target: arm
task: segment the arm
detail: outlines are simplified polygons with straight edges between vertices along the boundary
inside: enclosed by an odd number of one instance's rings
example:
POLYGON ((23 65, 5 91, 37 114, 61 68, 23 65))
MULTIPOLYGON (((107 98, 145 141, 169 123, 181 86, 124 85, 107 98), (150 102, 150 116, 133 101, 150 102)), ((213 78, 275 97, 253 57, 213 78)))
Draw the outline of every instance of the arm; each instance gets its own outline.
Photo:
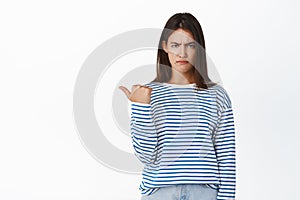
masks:
POLYGON ((220 185, 217 196, 217 200, 234 200, 235 198, 236 175, 236 171, 235 166, 236 166, 235 149, 235 133, 234 120, 232 108, 231 106, 222 110, 221 113, 220 120, 217 127, 215 135, 215 146, 216 154, 218 162, 220 178, 220 185))
POLYGON ((130 101, 131 105, 131 119, 130 128, 133 146, 134 148, 134 152, 138 159, 144 164, 150 164, 155 161, 157 142, 157 133, 153 121, 151 113, 151 106, 150 104, 135 102, 130 101))

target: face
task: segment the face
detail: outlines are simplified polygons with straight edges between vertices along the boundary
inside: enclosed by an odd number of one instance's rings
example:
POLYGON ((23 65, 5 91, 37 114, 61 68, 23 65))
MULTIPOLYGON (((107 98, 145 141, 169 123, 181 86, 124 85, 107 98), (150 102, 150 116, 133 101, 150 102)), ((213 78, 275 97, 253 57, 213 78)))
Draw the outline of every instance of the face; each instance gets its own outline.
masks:
POLYGON ((193 35, 189 32, 180 28, 176 30, 169 36, 167 43, 163 40, 162 46, 164 50, 168 55, 169 60, 172 66, 172 68, 179 72, 187 72, 193 69, 193 65, 196 53, 196 42, 194 39, 193 35))

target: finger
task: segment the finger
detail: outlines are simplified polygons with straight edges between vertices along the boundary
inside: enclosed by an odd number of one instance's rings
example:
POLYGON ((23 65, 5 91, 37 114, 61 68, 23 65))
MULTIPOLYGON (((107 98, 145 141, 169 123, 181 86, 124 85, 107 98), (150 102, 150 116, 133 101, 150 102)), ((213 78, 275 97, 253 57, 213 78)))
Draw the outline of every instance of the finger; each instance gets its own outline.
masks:
POLYGON ((124 92, 128 99, 129 99, 129 98, 131 94, 131 93, 127 88, 123 86, 119 86, 119 90, 120 89, 124 92))
POLYGON ((131 91, 137 90, 136 89, 141 87, 141 85, 139 84, 134 84, 136 85, 132 85, 131 91))

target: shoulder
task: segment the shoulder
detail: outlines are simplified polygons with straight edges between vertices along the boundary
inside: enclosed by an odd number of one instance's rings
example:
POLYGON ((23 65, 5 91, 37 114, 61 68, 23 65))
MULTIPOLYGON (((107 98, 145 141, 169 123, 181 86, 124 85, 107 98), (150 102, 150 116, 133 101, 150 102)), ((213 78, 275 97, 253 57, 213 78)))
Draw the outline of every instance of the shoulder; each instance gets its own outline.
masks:
POLYGON ((221 85, 216 85, 211 88, 215 91, 217 102, 217 103, 221 108, 222 109, 226 109, 231 107, 232 105, 231 99, 229 94, 227 90, 221 85))
POLYGON ((142 84, 142 85, 147 86, 153 89, 155 89, 161 86, 161 83, 152 81, 151 82, 147 82, 142 84))

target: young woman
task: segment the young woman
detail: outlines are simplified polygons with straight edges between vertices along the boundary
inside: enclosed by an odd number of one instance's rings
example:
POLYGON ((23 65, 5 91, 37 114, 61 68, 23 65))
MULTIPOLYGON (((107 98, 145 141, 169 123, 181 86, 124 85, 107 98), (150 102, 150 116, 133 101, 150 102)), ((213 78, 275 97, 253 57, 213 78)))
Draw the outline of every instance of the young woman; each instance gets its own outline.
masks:
POLYGON ((149 83, 143 85, 139 84, 133 85, 131 92, 124 86, 119 87, 127 96, 131 103, 131 121, 130 125, 133 145, 135 154, 144 165, 140 187, 143 200, 221 200, 235 199, 236 174, 235 165, 235 134, 234 121, 231 101, 227 92, 222 86, 212 82, 208 77, 204 38, 201 26, 196 18, 189 13, 177 13, 168 20, 161 35, 158 48, 157 65, 157 77, 149 83))

